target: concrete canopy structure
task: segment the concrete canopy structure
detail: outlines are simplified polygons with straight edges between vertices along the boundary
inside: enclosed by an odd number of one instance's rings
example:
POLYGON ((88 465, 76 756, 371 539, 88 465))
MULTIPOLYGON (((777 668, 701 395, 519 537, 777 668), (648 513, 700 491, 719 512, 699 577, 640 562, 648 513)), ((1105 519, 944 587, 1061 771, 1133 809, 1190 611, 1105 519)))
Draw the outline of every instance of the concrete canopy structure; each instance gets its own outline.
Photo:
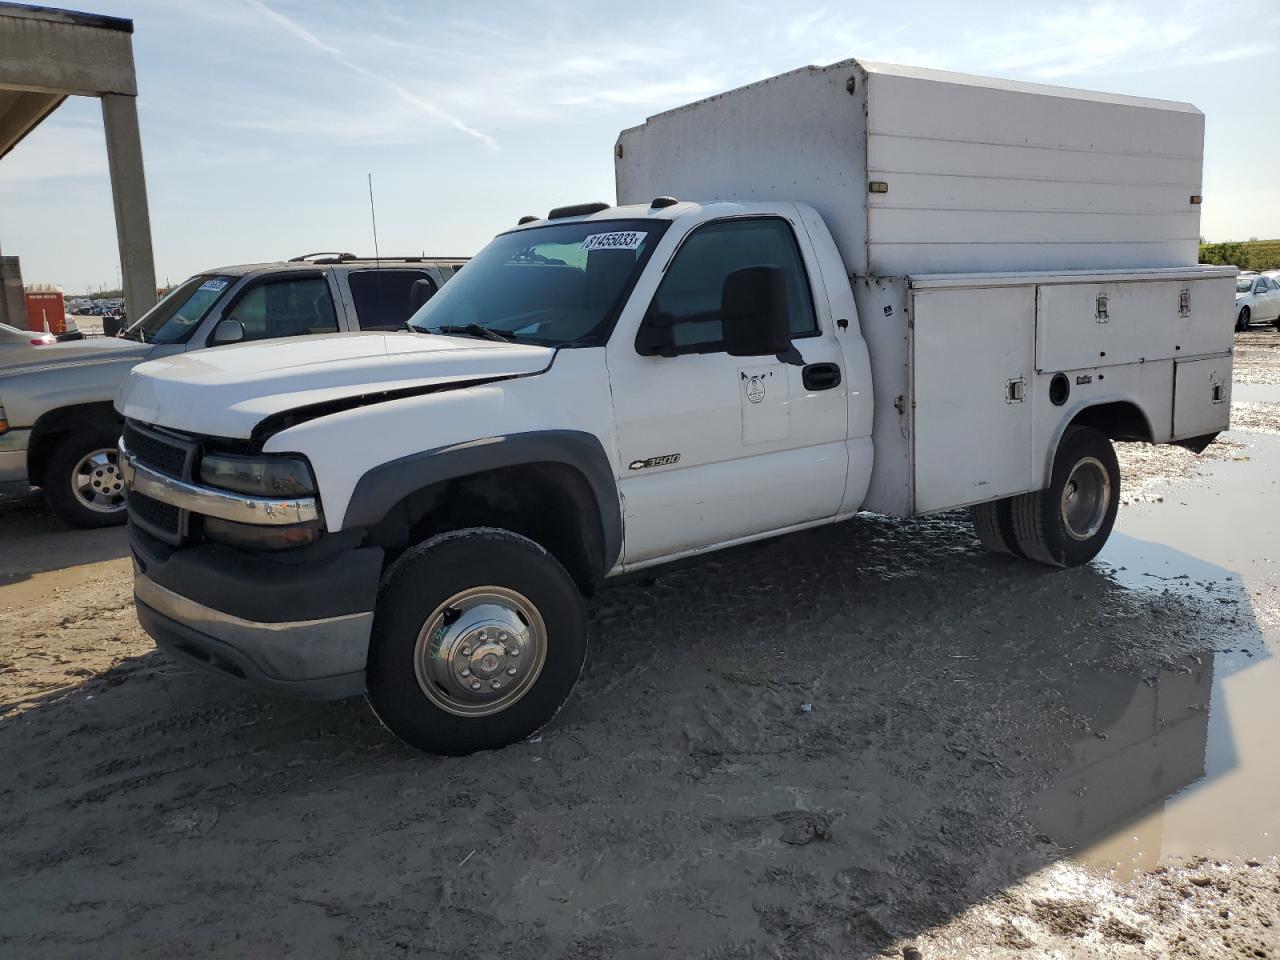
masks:
POLYGON ((125 298, 131 316, 139 316, 156 302, 155 273, 136 102, 137 90, 132 49, 132 20, 0 1, 0 160, 69 96, 92 96, 101 100, 125 298))

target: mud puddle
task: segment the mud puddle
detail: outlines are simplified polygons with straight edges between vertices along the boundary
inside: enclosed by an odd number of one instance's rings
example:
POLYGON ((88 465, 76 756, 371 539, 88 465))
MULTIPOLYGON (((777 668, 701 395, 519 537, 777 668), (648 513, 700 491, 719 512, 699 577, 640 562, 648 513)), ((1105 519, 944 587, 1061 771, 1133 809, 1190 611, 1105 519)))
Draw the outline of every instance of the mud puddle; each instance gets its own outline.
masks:
POLYGON ((1158 602, 1173 598, 1188 607, 1236 609, 1223 623, 1214 646, 1185 655, 1164 669, 1143 669, 1128 675, 1105 670, 1083 679, 1076 694, 1081 712, 1095 718, 1090 731, 1073 747, 1073 763, 1032 804, 1044 834, 1073 850, 1076 858, 1127 879, 1161 864, 1199 855, 1220 859, 1263 859, 1280 853, 1280 656, 1280 613, 1272 607, 1280 566, 1274 560, 1280 537, 1280 510, 1258 504, 1274 504, 1280 496, 1280 439, 1252 435, 1248 453, 1253 465, 1231 461, 1212 464, 1200 484, 1172 488, 1161 502, 1126 507, 1099 563, 1120 586, 1158 602))
POLYGON ((1266 383, 1261 384, 1247 383, 1236 383, 1232 385, 1231 398, 1234 402, 1280 403, 1280 384, 1266 383))

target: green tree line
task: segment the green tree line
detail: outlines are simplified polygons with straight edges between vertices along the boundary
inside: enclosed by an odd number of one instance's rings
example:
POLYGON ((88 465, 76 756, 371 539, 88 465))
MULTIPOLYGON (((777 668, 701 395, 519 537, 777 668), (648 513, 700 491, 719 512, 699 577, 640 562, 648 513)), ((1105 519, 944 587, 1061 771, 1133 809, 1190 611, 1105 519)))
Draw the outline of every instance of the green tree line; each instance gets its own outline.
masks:
POLYGON ((1249 241, 1232 241, 1220 243, 1200 243, 1200 263, 1238 266, 1242 270, 1253 270, 1258 271, 1280 269, 1280 240, 1253 240, 1249 241))

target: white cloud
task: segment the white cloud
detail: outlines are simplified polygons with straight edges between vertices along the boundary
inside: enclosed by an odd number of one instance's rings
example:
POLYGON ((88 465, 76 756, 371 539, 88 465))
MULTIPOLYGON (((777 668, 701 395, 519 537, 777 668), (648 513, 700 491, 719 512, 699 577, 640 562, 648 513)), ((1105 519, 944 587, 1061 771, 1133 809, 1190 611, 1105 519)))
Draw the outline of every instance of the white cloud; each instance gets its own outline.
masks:
POLYGON ((474 128, 452 114, 394 80, 375 72, 348 58, 340 49, 325 42, 297 22, 272 8, 260 0, 244 0, 248 7, 283 29, 296 39, 310 47, 329 56, 347 69, 381 85, 428 117, 444 123, 469 136, 476 138, 492 149, 498 149, 498 143, 493 137, 474 128))

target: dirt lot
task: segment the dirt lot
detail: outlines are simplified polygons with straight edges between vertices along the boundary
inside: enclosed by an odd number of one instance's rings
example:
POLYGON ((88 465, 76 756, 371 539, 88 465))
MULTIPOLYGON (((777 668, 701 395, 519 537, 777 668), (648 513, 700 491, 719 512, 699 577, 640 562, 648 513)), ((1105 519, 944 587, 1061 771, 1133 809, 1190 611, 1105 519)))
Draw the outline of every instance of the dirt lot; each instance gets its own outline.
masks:
MULTIPOLYGON (((608 588, 590 603, 594 646, 576 696, 541 738, 500 752, 447 761, 415 754, 385 733, 361 701, 300 705, 211 683, 155 653, 133 616, 124 534, 70 532, 35 504, 8 505, 0 516, 0 956, 482 957, 852 957, 888 955, 917 942, 926 957, 1280 957, 1280 703, 1275 703, 1280 604, 1273 545, 1280 534, 1280 403, 1247 399, 1242 427, 1198 458, 1175 448, 1124 447, 1125 502, 1117 535, 1097 563, 1056 573, 983 554, 961 514, 902 524, 872 517, 724 554, 656 580, 608 588)), ((1262 331, 1239 336, 1238 384, 1280 384, 1280 335, 1262 331)))

